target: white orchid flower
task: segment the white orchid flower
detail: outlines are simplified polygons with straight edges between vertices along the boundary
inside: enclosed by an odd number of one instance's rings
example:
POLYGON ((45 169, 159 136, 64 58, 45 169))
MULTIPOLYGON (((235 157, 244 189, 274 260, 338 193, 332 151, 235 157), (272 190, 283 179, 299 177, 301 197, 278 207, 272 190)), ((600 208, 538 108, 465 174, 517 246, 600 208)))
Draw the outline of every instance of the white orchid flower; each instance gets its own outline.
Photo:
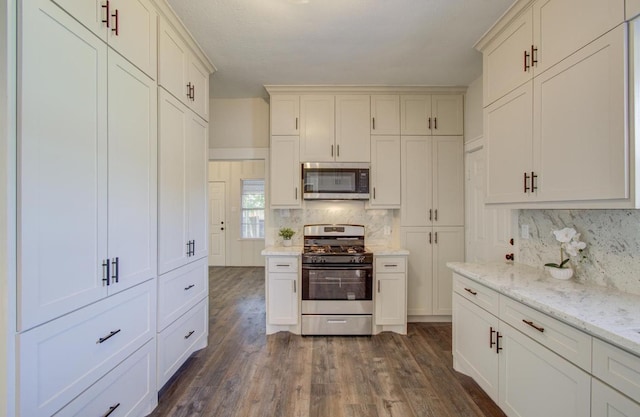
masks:
POLYGON ((577 233, 575 229, 571 228, 564 228, 564 229, 553 231, 553 233, 555 236, 556 240, 562 243, 565 243, 569 242, 575 237, 577 233))

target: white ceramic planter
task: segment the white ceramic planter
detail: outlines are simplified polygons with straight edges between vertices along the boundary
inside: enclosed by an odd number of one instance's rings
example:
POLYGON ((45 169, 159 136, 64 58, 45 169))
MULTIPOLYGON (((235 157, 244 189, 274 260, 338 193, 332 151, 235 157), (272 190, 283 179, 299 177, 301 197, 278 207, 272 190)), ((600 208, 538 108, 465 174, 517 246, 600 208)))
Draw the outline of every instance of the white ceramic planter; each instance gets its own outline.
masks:
POLYGON ((288 247, 292 246, 292 240, 290 239, 283 239, 283 246, 288 247))
POLYGON ((562 280, 566 280, 570 279, 573 275, 574 271, 572 268, 564 268, 546 267, 552 277, 556 279, 562 280))

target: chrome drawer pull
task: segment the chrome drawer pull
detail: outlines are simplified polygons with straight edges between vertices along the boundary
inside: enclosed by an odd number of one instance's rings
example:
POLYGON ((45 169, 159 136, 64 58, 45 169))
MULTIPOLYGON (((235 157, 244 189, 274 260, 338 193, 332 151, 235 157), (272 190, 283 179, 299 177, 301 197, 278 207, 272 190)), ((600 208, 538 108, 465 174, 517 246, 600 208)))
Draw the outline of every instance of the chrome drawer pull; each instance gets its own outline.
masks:
POLYGON ((110 334, 104 337, 99 338, 96 344, 100 344, 104 342, 112 337, 121 331, 121 329, 116 329, 118 330, 112 331, 111 330, 110 334))
POLYGON ((116 405, 109 407, 109 411, 105 414, 104 413, 103 417, 107 417, 111 415, 120 405, 120 403, 117 403, 116 405))
POLYGON ((472 290, 473 289, 467 288, 465 286, 464 290, 470 293, 475 296, 476 294, 477 296, 477 292, 472 290))
POLYGON ((528 325, 532 327, 540 332, 544 332, 544 328, 542 327, 540 327, 534 324, 533 321, 528 321, 524 319, 521 321, 528 325))
POLYGON ((327 320, 327 323, 330 324, 345 324, 348 322, 345 320, 327 320))
POLYGON ((191 331, 186 335, 185 334, 184 339, 187 339, 193 335, 195 331, 193 330, 191 331))

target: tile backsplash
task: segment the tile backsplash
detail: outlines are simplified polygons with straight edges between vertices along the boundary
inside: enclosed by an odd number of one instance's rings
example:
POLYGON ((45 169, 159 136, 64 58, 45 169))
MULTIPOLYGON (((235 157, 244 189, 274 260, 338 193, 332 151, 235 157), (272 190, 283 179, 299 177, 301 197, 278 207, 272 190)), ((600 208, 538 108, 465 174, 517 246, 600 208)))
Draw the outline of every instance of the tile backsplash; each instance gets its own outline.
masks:
POLYGON ((587 247, 583 253, 587 258, 577 262, 572 257, 572 264, 576 272, 575 279, 582 282, 611 287, 630 293, 640 294, 640 210, 519 210, 518 226, 529 225, 530 239, 519 239, 519 262, 540 268, 547 262, 559 262, 559 245, 551 231, 573 226, 581 235, 581 240, 587 243, 587 247))
POLYGON ((292 240, 294 245, 303 245, 303 226, 309 224, 333 224, 337 223, 361 225, 365 225, 365 240, 367 245, 393 245, 397 243, 399 210, 365 210, 365 203, 361 201, 305 201, 303 210, 297 209, 285 210, 276 209, 271 211, 269 226, 265 232, 265 242, 267 246, 281 244, 281 238, 277 235, 280 227, 291 227, 296 233, 292 240), (391 232, 390 236, 385 234, 385 226, 391 232))

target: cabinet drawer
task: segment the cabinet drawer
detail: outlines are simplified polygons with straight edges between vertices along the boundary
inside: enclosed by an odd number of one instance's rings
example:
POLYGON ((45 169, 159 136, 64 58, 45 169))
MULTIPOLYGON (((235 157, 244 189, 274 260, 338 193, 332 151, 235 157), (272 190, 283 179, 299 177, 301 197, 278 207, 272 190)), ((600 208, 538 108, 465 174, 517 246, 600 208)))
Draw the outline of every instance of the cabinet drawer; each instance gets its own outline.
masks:
POLYGON ((158 335, 158 382, 157 386, 159 390, 194 351, 198 350, 205 347, 207 343, 208 329, 208 299, 203 300, 158 335))
POLYGON ((49 416, 53 414, 103 376, 153 337, 156 331, 155 298, 156 291, 155 281, 152 280, 19 335, 20 352, 19 365, 19 399, 21 415, 30 416, 49 416))
POLYGON ((302 315, 302 335, 372 335, 372 315, 349 315, 341 316, 335 315, 331 316, 327 315, 302 315))
POLYGON ((376 258, 375 263, 376 273, 397 272, 405 272, 406 268, 406 258, 402 257, 382 257, 380 258, 376 258))
POLYGON ((634 355, 598 339, 594 337, 593 344, 593 375, 597 377, 636 401, 640 403, 640 357, 634 355))
POLYGON ((499 294, 495 291, 486 287, 458 274, 454 273, 453 276, 453 287, 454 291, 475 304, 496 316, 499 314, 499 294))
POLYGON ((156 349, 154 341, 150 341, 69 404, 54 416, 63 417, 105 416, 113 409, 112 416, 140 416, 149 414, 157 404, 156 383, 156 349))
POLYGON ((298 257, 269 257, 267 263, 268 261, 268 272, 291 272, 298 273, 298 257))
POLYGON ((202 259, 172 271, 159 277, 158 284, 158 330, 162 330, 182 315, 200 301, 208 295, 208 269, 207 258, 202 259))
POLYGON ((589 372, 591 367, 592 337, 573 327, 563 323, 543 313, 539 312, 505 296, 500 295, 500 319, 576 365, 589 372))

